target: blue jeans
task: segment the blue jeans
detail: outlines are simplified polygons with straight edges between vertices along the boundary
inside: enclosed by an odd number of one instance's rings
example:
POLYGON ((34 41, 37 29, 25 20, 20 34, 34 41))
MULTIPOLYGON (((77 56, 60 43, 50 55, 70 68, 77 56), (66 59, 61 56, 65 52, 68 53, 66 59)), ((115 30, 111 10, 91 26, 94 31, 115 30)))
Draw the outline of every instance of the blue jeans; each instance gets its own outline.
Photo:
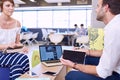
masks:
POLYGON ((114 72, 113 73, 113 74, 105 79, 92 75, 84 73, 80 71, 71 71, 66 75, 65 80, 120 80, 120 75, 118 73, 114 72))
MULTIPOLYGON (((84 73, 80 71, 71 71, 68 73, 67 74, 65 78, 65 80, 120 80, 120 75, 118 73, 114 72, 113 73, 113 74, 105 79, 99 77, 89 74, 84 73)), ((86 56, 85 63, 85 64, 94 65, 98 65, 99 61, 99 57, 86 56)))

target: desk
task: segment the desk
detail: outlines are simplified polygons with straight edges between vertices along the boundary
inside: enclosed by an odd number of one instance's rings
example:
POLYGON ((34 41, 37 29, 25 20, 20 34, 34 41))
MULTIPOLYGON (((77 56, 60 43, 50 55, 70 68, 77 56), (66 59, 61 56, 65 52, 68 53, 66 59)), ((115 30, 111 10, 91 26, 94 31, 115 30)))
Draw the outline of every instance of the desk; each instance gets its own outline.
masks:
MULTIPOLYGON (((46 77, 51 79, 49 80, 66 80, 64 78, 66 74, 66 67, 64 66, 57 66, 51 67, 47 67, 42 64, 38 64, 37 66, 32 69, 32 73, 33 72, 37 74, 39 78, 43 78, 46 77), (53 71, 57 73, 57 75, 56 76, 52 76, 43 74, 42 73, 46 71, 53 71)), ((33 77, 26 73, 21 76, 19 77, 22 78, 31 78, 33 77)))

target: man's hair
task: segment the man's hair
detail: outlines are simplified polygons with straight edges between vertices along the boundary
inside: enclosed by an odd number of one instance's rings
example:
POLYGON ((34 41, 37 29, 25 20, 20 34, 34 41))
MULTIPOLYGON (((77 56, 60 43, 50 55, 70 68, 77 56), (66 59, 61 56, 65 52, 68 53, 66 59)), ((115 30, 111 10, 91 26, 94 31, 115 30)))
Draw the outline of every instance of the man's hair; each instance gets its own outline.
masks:
POLYGON ((109 8, 110 8, 110 12, 115 15, 120 14, 120 0, 103 0, 103 5, 102 3, 103 6, 107 4, 108 4, 109 8))
POLYGON ((84 26, 84 24, 80 24, 80 26, 84 26))
POLYGON ((1 5, 0 3, 1 11, 3 11, 3 6, 4 2, 8 1, 12 3, 14 6, 15 4, 13 0, 2 0, 1 5))
POLYGON ((76 27, 79 25, 75 24, 73 25, 76 27))

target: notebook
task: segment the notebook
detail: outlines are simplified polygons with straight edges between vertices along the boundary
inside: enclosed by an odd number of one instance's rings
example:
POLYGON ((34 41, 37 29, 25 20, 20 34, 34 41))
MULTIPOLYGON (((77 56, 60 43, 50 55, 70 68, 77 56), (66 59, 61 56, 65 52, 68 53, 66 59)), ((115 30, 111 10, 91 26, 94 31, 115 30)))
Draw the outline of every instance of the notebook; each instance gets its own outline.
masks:
POLYGON ((85 60, 85 54, 87 53, 78 51, 68 50, 64 50, 63 53, 63 58, 74 62, 77 63, 84 64, 85 60))
POLYGON ((59 59, 60 59, 60 58, 62 54, 62 46, 60 45, 40 45, 39 48, 40 55, 40 59, 41 63, 45 65, 46 66, 53 66, 62 65, 62 64, 59 59))

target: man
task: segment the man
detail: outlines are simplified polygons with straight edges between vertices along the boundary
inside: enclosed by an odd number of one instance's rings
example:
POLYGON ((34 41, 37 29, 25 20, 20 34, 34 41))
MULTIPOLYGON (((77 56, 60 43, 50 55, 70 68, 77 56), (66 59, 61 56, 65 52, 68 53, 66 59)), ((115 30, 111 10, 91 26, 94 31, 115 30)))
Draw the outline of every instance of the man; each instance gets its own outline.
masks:
POLYGON ((72 47, 73 46, 75 45, 75 39, 79 36, 80 32, 80 29, 77 24, 74 24, 75 29, 74 34, 71 38, 72 47))
POLYGON ((71 71, 66 75, 65 79, 68 80, 120 80, 120 33, 119 35, 120 29, 120 0, 98 0, 97 9, 96 8, 97 16, 97 20, 102 21, 106 24, 105 28, 104 29, 104 35, 105 33, 104 40, 104 48, 102 52, 102 54, 99 52, 98 52, 99 54, 94 55, 94 51, 88 50, 86 53, 92 56, 101 56, 99 64, 97 66, 87 65, 77 64, 72 62, 68 60, 66 60, 62 58, 61 59, 62 64, 66 65, 67 66, 72 67, 80 71, 71 71))
POLYGON ((77 46, 75 45, 80 46, 76 44, 76 40, 78 36, 79 37, 86 35, 86 31, 84 27, 84 24, 80 24, 80 28, 76 25, 78 24, 73 25, 75 26, 75 29, 74 36, 72 36, 72 46, 77 46))
POLYGON ((80 31, 79 36, 83 36, 86 35, 86 31, 84 27, 84 24, 80 24, 80 31))

